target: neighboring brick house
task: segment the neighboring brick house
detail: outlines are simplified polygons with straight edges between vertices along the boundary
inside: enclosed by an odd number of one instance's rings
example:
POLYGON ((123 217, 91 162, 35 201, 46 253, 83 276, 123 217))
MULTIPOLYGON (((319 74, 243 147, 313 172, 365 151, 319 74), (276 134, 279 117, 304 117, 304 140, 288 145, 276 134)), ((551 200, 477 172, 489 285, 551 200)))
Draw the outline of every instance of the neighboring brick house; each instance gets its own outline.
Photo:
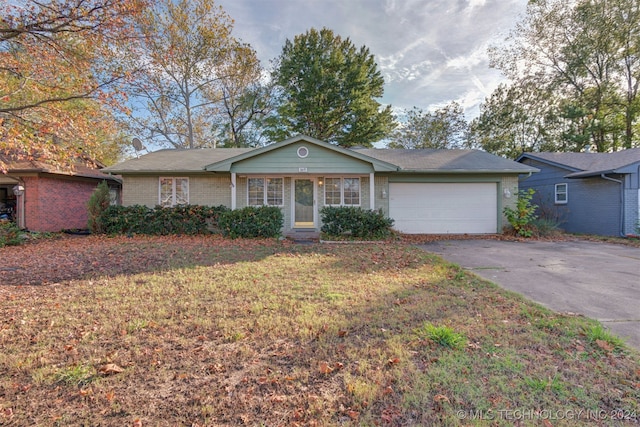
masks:
POLYGON ((565 231, 573 233, 619 236, 637 235, 640 218, 640 147, 616 152, 606 153, 545 152, 535 153, 525 153, 518 157, 516 161, 539 169, 539 172, 520 181, 520 189, 533 188, 536 192, 534 202, 540 206, 540 212, 545 216, 557 220, 565 231))
POLYGON ((63 171, 39 161, 4 161, 8 166, 7 174, 0 173, 0 208, 4 212, 9 212, 20 228, 40 232, 57 232, 63 230, 86 229, 88 220, 87 203, 92 193, 101 181, 106 180, 112 191, 112 198, 118 200, 121 185, 118 178, 102 173, 99 169, 102 165, 92 167, 82 164, 77 165, 73 171, 63 171))

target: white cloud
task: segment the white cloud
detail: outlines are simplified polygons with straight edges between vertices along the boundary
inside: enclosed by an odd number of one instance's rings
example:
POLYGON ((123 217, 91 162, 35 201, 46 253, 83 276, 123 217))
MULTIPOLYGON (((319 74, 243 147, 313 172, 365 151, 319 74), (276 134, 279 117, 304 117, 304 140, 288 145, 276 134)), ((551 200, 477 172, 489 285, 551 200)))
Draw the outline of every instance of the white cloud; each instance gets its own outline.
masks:
POLYGON ((259 0, 217 0, 219 4, 235 19, 235 35, 255 48, 264 66, 279 54, 286 39, 291 39, 313 27, 318 29, 328 27, 342 37, 349 37, 356 46, 366 46, 375 57, 386 82, 382 103, 408 109, 414 106, 427 110, 433 105, 443 105, 455 99, 467 108, 477 110, 477 104, 490 94, 501 80, 500 74, 488 67, 487 46, 500 40, 515 23, 517 16, 524 12, 528 0, 259 0))

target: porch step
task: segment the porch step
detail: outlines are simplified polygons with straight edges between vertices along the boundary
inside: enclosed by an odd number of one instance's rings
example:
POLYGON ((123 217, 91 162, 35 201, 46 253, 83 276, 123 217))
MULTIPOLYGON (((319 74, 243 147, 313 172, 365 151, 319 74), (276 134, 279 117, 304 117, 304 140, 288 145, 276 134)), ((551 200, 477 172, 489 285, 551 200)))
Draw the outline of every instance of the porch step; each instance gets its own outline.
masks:
POLYGON ((317 242, 319 241, 320 233, 313 229, 309 230, 305 229, 296 229, 285 233, 285 237, 290 239, 297 243, 306 243, 317 242))

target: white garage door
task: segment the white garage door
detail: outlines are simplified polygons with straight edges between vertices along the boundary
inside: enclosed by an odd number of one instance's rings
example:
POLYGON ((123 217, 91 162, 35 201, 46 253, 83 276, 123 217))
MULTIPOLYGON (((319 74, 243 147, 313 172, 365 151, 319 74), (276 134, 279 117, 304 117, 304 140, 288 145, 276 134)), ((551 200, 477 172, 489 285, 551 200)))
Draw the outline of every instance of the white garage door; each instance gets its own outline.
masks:
POLYGON ((389 183, 389 189, 390 217, 394 219, 394 228, 404 233, 411 234, 447 234, 470 233, 497 233, 497 183, 389 183))

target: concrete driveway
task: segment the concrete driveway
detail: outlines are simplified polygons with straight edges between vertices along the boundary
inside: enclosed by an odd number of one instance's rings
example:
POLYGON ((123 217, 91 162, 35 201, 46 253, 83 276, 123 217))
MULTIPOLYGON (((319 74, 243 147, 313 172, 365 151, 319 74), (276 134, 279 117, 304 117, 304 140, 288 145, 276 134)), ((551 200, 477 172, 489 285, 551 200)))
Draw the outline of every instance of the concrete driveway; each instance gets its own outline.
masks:
POLYGON ((586 241, 548 242, 533 241, 527 242, 515 242, 491 240, 454 240, 436 242, 420 245, 423 249, 432 252, 505 288, 519 293, 555 311, 578 313, 598 320, 615 334, 623 338, 633 347, 640 349, 640 248, 586 241))

